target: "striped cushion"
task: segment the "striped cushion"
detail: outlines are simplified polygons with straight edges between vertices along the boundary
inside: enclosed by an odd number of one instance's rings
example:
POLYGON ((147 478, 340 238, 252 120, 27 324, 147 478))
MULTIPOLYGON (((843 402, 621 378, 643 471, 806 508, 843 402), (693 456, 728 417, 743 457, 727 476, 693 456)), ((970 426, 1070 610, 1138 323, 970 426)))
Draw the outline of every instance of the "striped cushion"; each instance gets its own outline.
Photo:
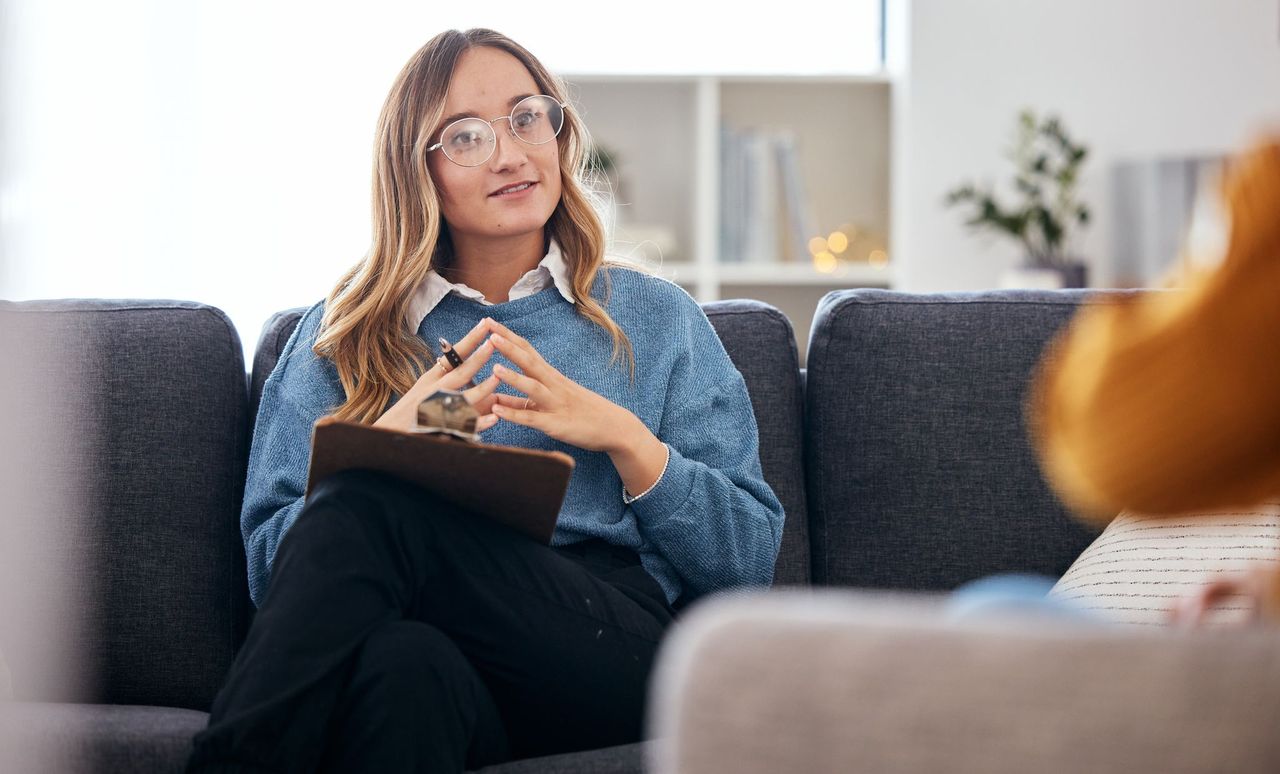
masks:
MULTIPOLYGON (((1215 511, 1171 518, 1156 518, 1123 511, 1077 559, 1049 594, 1084 608, 1105 619, 1124 624, 1150 626, 1167 624, 1175 601, 1195 593, 1214 580, 1252 569, 1280 564, 1280 501, 1251 508, 1215 511)), ((1206 615, 1206 625, 1222 625, 1240 622, 1248 616, 1252 608, 1242 600, 1228 597, 1206 615)))

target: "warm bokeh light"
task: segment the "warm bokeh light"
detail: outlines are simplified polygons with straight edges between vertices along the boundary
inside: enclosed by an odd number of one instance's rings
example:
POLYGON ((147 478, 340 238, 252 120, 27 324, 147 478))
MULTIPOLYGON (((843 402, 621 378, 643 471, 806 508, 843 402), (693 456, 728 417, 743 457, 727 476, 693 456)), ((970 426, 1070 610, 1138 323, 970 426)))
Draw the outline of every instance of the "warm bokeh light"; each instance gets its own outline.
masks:
POLYGON ((872 250, 868 257, 868 262, 873 266, 877 268, 884 268, 888 263, 888 254, 883 250, 872 250))
POLYGON ((847 248, 849 244, 849 238, 843 231, 835 231, 827 237, 827 241, 830 251, 838 255, 844 252, 847 248))
POLYGON ((814 266, 817 271, 824 273, 831 273, 835 271, 837 264, 837 258, 831 253, 823 250, 814 256, 814 266))
POLYGON ((819 236, 817 236, 810 239, 808 243, 808 248, 810 253, 815 256, 827 250, 828 249, 827 240, 819 236))

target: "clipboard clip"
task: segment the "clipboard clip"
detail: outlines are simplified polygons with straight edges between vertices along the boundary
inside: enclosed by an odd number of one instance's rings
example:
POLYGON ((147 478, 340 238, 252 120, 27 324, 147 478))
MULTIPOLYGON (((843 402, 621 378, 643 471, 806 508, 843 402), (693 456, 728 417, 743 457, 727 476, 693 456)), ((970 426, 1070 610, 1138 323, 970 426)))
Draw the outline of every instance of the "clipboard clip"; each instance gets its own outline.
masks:
POLYGON ((479 436, 475 429, 480 415, 466 399, 462 392, 454 390, 438 390, 429 396, 420 403, 416 411, 417 425, 414 432, 444 435, 471 442, 479 442, 479 436))

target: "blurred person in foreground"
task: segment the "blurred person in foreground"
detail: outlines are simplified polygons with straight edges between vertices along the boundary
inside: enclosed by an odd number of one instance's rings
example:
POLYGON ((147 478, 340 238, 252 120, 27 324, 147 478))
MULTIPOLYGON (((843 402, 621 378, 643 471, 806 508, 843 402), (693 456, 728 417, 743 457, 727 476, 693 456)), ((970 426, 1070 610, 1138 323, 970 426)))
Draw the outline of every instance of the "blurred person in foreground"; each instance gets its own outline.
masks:
MULTIPOLYGON (((1182 291, 1147 294, 1136 300, 1088 308, 1080 313, 1046 355, 1032 390, 1028 413, 1046 474, 1064 501, 1085 519, 1105 522, 1125 508, 1156 516, 1173 516, 1206 509, 1252 505, 1280 494, 1280 134, 1252 149, 1230 166, 1223 189, 1231 227, 1222 263, 1214 269, 1192 273, 1182 291)), ((1175 607, 1175 622, 1196 624, 1210 605, 1230 594, 1252 599, 1256 618, 1280 623, 1280 570, 1264 570, 1217 581, 1175 607)))

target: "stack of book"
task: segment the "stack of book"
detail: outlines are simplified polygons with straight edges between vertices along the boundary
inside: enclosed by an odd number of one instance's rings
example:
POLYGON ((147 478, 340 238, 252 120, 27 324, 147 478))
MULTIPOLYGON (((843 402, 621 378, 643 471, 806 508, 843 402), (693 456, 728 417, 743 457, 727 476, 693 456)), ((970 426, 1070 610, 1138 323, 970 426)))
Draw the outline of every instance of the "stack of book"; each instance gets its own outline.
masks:
POLYGON ((818 234, 816 220, 800 168, 797 141, 793 133, 785 132, 734 128, 722 123, 720 138, 720 258, 725 263, 764 263, 808 261, 808 241, 818 234))

